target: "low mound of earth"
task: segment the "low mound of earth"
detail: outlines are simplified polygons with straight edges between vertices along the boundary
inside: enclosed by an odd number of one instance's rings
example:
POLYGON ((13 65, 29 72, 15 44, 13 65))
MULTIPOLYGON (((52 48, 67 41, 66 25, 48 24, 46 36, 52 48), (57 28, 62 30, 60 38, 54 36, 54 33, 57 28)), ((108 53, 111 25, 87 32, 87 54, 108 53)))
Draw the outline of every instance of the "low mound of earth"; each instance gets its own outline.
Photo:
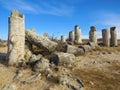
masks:
MULTIPOLYGON (((120 90, 120 46, 118 47, 111 47, 109 48, 105 47, 101 47, 97 50, 89 52, 82 56, 77 56, 76 59, 75 66, 72 68, 65 68, 61 66, 59 72, 54 73, 54 77, 56 74, 57 73, 61 73, 65 71, 70 73, 78 77, 83 81, 84 85, 84 90, 120 90)), ((21 82, 17 81, 14 82, 13 79, 16 74, 16 72, 18 69, 19 68, 12 67, 8 67, 2 62, 5 62, 1 60, 0 67, 0 90, 2 90, 3 87, 7 85, 12 85, 13 90, 69 90, 66 86, 57 84, 55 78, 51 81, 46 80, 45 76, 34 82, 29 84, 24 84, 22 81, 26 80, 29 77, 33 76, 36 73, 27 68, 22 69, 23 74, 24 74, 20 79, 21 82)), ((0 47, 0 54, 5 54, 7 50, 6 47, 0 47)))

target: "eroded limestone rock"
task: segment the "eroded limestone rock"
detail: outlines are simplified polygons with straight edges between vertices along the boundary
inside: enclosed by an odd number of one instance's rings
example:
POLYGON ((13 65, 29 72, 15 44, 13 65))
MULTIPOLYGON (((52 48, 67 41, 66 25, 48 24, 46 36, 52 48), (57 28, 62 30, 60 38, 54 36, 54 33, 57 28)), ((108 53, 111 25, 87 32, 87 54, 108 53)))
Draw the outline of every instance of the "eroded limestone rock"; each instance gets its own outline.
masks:
POLYGON ((66 53, 68 53, 76 55, 76 56, 80 55, 84 55, 85 53, 84 49, 83 48, 79 48, 71 45, 66 45, 66 53))
POLYGON ((45 59, 46 58, 41 58, 41 59, 36 61, 33 67, 32 66, 33 71, 43 73, 43 72, 46 73, 50 73, 51 72, 50 67, 50 65, 49 60, 45 59))
POLYGON ((93 43, 97 44, 97 32, 95 26, 91 26, 91 28, 89 29, 91 29, 89 33, 89 41, 91 42, 95 42, 93 43))
POLYGON ((74 31, 70 31, 72 32, 69 32, 69 41, 74 43, 75 38, 75 34, 74 31))
POLYGON ((66 74, 62 74, 58 76, 58 78, 59 84, 63 85, 67 85, 68 87, 69 88, 71 89, 69 90, 82 90, 84 88, 84 84, 83 83, 79 78, 75 77, 71 76, 73 75, 66 74))
POLYGON ((71 67, 75 61, 75 56, 72 54, 62 52, 59 52, 55 53, 51 56, 50 61, 51 62, 55 63, 55 65, 62 65, 67 67, 71 67))
POLYGON ((82 42, 82 37, 80 28, 77 24, 75 27, 75 41, 73 41, 77 44, 81 44, 82 42))
POLYGON ((108 46, 110 46, 110 33, 109 29, 104 29, 103 28, 102 33, 103 45, 108 46))
POLYGON ((66 38, 63 34, 61 37, 61 42, 64 43, 66 42, 66 38))
POLYGON ((79 46, 79 48, 83 48, 85 52, 91 51, 92 49, 90 45, 81 45, 83 46, 79 46))
POLYGON ((111 46, 117 46, 118 45, 117 36, 117 31, 116 27, 111 27, 110 29, 111 39, 110 44, 111 42, 111 46))
POLYGON ((20 60, 24 60, 24 55, 25 51, 24 53, 25 45, 25 35, 24 20, 24 15, 20 14, 19 13, 18 11, 14 10, 13 12, 12 10, 11 16, 9 18, 9 26, 8 41, 8 64, 11 65, 17 64, 20 60))
POLYGON ((32 53, 32 44, 31 44, 27 41, 25 41, 25 56, 24 54, 25 61, 29 61, 30 57, 31 59, 32 53))
POLYGON ((58 44, 57 43, 52 41, 47 38, 45 38, 42 36, 35 33, 35 31, 31 30, 26 30, 25 32, 25 36, 28 41, 37 46, 44 50, 46 50, 50 52, 53 52, 57 46, 58 44))

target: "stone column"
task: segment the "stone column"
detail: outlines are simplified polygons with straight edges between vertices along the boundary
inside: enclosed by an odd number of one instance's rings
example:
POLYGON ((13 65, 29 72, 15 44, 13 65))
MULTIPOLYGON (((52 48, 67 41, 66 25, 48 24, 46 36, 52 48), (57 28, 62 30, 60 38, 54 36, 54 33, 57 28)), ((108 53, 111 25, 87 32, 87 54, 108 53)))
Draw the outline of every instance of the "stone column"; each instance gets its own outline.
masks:
POLYGON ((24 19, 24 15, 20 14, 19 13, 17 10, 13 10, 10 17, 8 18, 9 22, 9 26, 8 41, 8 64, 11 65, 16 65, 19 61, 24 59, 24 55, 25 41, 25 34, 24 19))
POLYGON ((70 31, 69 34, 69 40, 70 42, 74 42, 75 38, 75 34, 74 31, 70 31))
POLYGON ((48 35, 48 33, 44 33, 43 35, 45 38, 49 38, 48 35))
POLYGON ((66 38, 63 34, 61 37, 61 42, 65 43, 66 42, 66 38))
POLYGON ((78 25, 76 25, 75 28, 75 43, 77 44, 81 44, 82 42, 82 38, 81 31, 78 25))
POLYGON ((91 26, 90 29, 91 29, 89 33, 89 41, 94 43, 97 44, 97 32, 95 26, 91 26))
POLYGON ((118 45, 117 40, 117 32, 116 27, 112 27, 110 28, 111 40, 111 46, 117 46, 118 45))
POLYGON ((103 28, 102 33, 103 45, 108 46, 110 46, 110 30, 108 29, 104 29, 103 28))

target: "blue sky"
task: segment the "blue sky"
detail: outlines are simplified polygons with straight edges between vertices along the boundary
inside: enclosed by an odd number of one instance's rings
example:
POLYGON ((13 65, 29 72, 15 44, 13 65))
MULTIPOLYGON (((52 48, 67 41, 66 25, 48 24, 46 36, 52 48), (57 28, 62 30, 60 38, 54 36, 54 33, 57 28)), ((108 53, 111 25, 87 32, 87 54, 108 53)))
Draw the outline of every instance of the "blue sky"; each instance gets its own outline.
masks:
POLYGON ((35 29, 38 34, 42 34, 45 32, 49 34, 50 36, 54 35, 54 36, 59 38, 62 35, 66 35, 67 38, 68 36, 69 31, 74 30, 74 27, 76 24, 80 26, 82 33, 82 37, 84 38, 88 38, 89 36, 90 25, 91 26, 95 25, 98 32, 98 37, 101 37, 101 30, 105 28, 109 28, 113 26, 116 26, 118 31, 118 38, 120 38, 120 0, 0 0, 0 38, 5 39, 7 39, 8 35, 8 18, 10 15, 12 10, 16 9, 17 10, 21 13, 25 15, 25 28, 27 29, 31 29, 31 28, 35 29))

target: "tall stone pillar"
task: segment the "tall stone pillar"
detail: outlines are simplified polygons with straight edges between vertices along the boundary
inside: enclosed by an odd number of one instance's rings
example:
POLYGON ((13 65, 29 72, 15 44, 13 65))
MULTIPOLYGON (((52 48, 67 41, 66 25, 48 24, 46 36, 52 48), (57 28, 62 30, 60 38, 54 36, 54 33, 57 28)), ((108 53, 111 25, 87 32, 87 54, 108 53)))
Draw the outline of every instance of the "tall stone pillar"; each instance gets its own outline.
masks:
POLYGON ((117 32, 116 27, 112 27, 110 28, 111 40, 110 38, 111 42, 111 46, 117 46, 118 45, 117 38, 117 32))
POLYGON ((74 31, 70 31, 69 34, 69 41, 74 43, 75 38, 75 34, 74 31))
POLYGON ((65 43, 66 42, 66 38, 63 34, 61 37, 61 42, 65 43))
POLYGON ((110 30, 108 29, 104 29, 103 28, 102 33, 103 45, 108 46, 110 46, 110 30))
POLYGON ((77 44, 81 44, 82 42, 82 38, 81 31, 78 25, 76 25, 75 28, 75 43, 77 44))
POLYGON ((24 55, 25 41, 25 34, 24 19, 24 15, 20 14, 19 13, 17 10, 13 10, 10 17, 8 18, 9 22, 9 26, 8 41, 8 64, 11 65, 16 65, 19 61, 24 59, 24 55))
POLYGON ((91 26, 90 29, 91 29, 89 33, 89 41, 91 42, 95 42, 93 43, 97 44, 97 32, 95 26, 91 26))

